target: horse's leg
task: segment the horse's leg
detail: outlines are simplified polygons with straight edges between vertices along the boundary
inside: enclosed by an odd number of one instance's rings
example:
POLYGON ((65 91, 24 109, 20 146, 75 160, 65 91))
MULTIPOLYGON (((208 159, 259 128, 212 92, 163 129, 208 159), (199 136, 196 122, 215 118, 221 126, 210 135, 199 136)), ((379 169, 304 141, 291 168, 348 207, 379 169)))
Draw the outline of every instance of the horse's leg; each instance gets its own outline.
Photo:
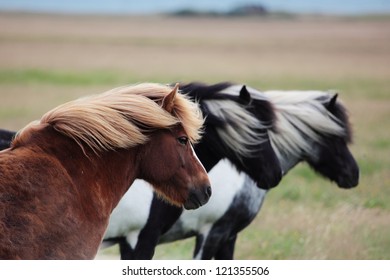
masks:
POLYGON ((196 236, 194 252, 193 253, 193 259, 200 259, 200 257, 199 255, 201 250, 203 246, 204 236, 201 234, 197 234, 196 236))
POLYGON ((216 253, 214 257, 217 260, 233 260, 234 256, 235 243, 237 238, 237 234, 234 235, 229 237, 229 239, 222 243, 216 253))
POLYGON ((127 241, 128 240, 124 237, 119 240, 119 248, 120 252, 121 260, 133 260, 134 258, 134 251, 133 249, 127 241))
POLYGON ((155 249, 158 243, 159 238, 161 234, 160 232, 156 232, 155 234, 149 234, 148 236, 144 236, 140 235, 138 242, 134 251, 134 258, 132 259, 141 260, 150 260, 154 257, 155 249))
POLYGON ((210 260, 211 259, 215 256, 215 254, 220 246, 225 240, 226 238, 226 234, 222 234, 218 232, 217 232, 210 231, 205 234, 198 234, 196 237, 196 241, 194 255, 194 259, 210 260))
POLYGON ((202 234, 198 234, 197 236, 196 234, 196 239, 195 248, 193 256, 194 259, 210 260, 213 258, 213 254, 214 250, 212 250, 212 246, 211 246, 208 244, 206 244, 208 240, 207 235, 206 236, 202 234))
POLYGON ((128 242, 126 238, 121 239, 119 243, 120 253, 122 260, 148 260, 152 259, 157 245, 160 234, 159 232, 155 232, 155 234, 140 234, 135 248, 132 247, 128 242))
POLYGON ((159 198, 155 193, 153 198, 150 212, 147 223, 141 231, 138 237, 137 243, 134 250, 134 258, 139 260, 144 259, 152 259, 154 255, 155 249, 157 245, 162 234, 168 231, 171 226, 177 221, 181 214, 183 210, 181 207, 177 207, 170 204, 159 198))

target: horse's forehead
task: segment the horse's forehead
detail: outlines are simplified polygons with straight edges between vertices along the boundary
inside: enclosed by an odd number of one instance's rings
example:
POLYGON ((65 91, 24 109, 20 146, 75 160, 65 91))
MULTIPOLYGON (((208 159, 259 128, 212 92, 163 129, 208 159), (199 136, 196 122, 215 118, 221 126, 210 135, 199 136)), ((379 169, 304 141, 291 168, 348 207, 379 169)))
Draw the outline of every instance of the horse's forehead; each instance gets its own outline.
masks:
POLYGON ((320 160, 321 157, 345 160, 351 153, 349 149, 348 144, 342 136, 337 136, 322 136, 319 141, 315 141, 312 145, 311 153, 311 157, 315 159, 320 160))
POLYGON ((330 147, 334 149, 339 152, 342 151, 349 151, 348 142, 347 140, 344 136, 340 135, 336 135, 332 137, 328 137, 330 138, 326 140, 328 147, 330 147))
POLYGON ((177 125, 171 128, 170 130, 174 135, 182 133, 185 133, 185 130, 183 126, 181 125, 183 124, 177 124, 177 125))

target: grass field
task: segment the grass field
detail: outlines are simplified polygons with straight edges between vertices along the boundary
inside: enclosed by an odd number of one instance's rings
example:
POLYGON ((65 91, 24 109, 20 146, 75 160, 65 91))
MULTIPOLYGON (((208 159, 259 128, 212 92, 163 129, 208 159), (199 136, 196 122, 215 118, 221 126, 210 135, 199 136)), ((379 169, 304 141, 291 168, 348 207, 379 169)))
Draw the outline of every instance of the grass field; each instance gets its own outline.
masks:
MULTIPOLYGON (((77 16, 13 14, 0 13, 0 128, 17 130, 55 106, 80 96, 101 92, 119 85, 147 81, 169 83, 176 81, 198 81, 211 82, 230 81, 244 83, 259 89, 337 89, 350 112, 355 136, 351 148, 361 168, 360 183, 356 189, 342 190, 315 174, 305 165, 300 165, 291 171, 277 188, 269 192, 262 210, 254 222, 239 235, 235 257, 239 259, 390 259, 390 17, 348 18, 337 17, 250 18, 196 18, 77 16)), ((156 259, 191 259, 194 239, 157 246, 156 259)), ((100 252, 98 258, 118 258, 116 247, 100 252)))

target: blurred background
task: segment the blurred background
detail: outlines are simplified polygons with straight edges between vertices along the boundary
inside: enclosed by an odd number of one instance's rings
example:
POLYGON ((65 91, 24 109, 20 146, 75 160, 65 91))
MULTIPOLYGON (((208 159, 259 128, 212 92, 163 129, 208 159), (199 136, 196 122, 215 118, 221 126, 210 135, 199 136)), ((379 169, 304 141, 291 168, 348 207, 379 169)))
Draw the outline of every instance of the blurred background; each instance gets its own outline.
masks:
MULTIPOLYGON (((356 189, 344 190, 317 175, 303 163, 286 175, 278 187, 270 191, 256 220, 239 235, 235 255, 236 259, 390 259, 390 1, 382 0, 311 1, 249 0, 191 1, 187 0, 99 1, 0 0, 0 129, 18 130, 57 105, 84 95, 99 93, 120 85, 147 81, 164 83, 200 81, 212 83, 227 81, 247 84, 260 90, 279 89, 301 89, 336 90, 350 112, 355 137, 351 149, 360 166, 360 184, 356 189)), ((158 246, 155 259, 191 259, 194 239, 158 246)), ((114 247, 99 253, 98 258, 118 258, 118 248, 114 247)))

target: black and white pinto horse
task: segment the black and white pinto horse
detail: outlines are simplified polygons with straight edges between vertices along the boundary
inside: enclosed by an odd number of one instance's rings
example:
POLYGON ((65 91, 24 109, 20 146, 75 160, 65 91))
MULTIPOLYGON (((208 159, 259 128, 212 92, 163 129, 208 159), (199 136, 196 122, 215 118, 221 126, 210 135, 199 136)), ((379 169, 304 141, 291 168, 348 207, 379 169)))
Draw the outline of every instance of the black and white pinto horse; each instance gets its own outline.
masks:
MULTIPOLYGON (((281 164, 284 175, 298 163, 304 161, 318 173, 336 183, 339 187, 348 189, 357 186, 359 179, 359 168, 347 145, 352 141, 352 133, 345 107, 337 99, 337 95, 333 95, 327 92, 317 91, 274 91, 260 92, 251 88, 247 88, 252 98, 267 96, 275 109, 277 120, 277 131, 269 131, 272 144, 281 164)), ((208 205, 195 211, 184 211, 178 220, 167 233, 162 236, 160 243, 169 242, 189 237, 196 236, 196 244, 193 257, 197 259, 233 259, 235 243, 238 233, 250 224, 260 210, 267 191, 258 188, 247 174, 239 172, 227 165, 225 169, 216 170, 212 169, 209 173, 213 188, 213 196, 208 205)))

